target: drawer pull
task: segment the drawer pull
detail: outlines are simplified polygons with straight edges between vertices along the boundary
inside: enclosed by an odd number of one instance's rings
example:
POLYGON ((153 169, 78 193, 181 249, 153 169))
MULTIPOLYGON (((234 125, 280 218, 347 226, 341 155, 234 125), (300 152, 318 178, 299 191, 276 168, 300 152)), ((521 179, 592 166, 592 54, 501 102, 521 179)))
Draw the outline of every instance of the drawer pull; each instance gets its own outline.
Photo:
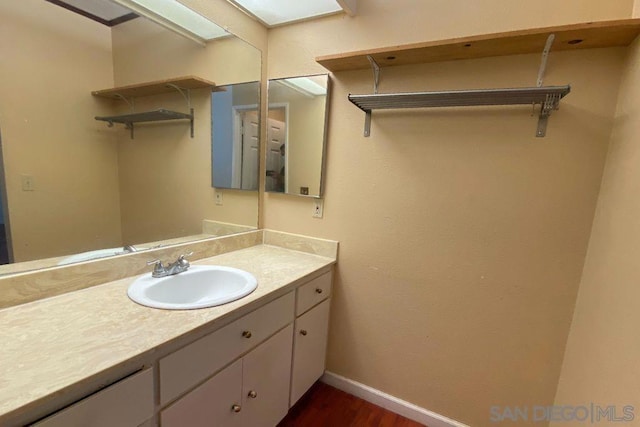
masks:
POLYGON ((241 411, 241 406, 237 404, 233 404, 231 408, 233 412, 238 413, 241 411))
POLYGON ((300 330, 300 334, 304 336, 306 336, 308 332, 306 331, 308 330, 300 330))
POLYGON ((315 291, 317 294, 322 294, 323 292, 324 291, 320 288, 316 288, 315 291))
POLYGON ((251 338, 252 334, 250 331, 243 331, 242 336, 246 338, 251 338))
POLYGON ((251 390, 250 392, 249 390, 248 397, 250 398, 254 398, 254 400, 257 396, 257 392, 253 390, 251 390))

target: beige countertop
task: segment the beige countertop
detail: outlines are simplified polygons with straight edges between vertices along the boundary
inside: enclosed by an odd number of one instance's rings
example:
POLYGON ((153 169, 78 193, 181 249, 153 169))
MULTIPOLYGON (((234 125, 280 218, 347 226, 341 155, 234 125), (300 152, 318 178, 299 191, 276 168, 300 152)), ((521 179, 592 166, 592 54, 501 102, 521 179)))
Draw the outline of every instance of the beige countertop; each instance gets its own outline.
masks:
POLYGON ((0 423, 65 393, 76 385, 149 354, 191 332, 205 327, 211 329, 256 308, 261 304, 285 293, 319 271, 328 269, 336 259, 263 244, 195 261, 194 265, 214 264, 234 267, 249 271, 257 278, 258 286, 253 293, 237 301, 220 306, 205 309, 174 311, 149 308, 136 304, 127 297, 126 290, 137 276, 112 282, 1 310, 0 317, 0 423))

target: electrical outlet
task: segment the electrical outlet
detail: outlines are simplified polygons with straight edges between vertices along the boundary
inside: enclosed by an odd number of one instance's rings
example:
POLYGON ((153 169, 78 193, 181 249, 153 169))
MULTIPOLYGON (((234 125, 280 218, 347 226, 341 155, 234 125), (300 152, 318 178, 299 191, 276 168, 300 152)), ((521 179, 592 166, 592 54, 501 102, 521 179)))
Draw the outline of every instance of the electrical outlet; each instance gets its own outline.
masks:
POLYGON ((323 216, 323 199, 314 199, 313 209, 313 213, 312 217, 317 218, 322 218, 323 216))
POLYGON ((21 177, 22 187, 22 191, 34 191, 35 189, 34 181, 33 176, 29 175, 22 175, 21 177))
POLYGON ((218 190, 216 190, 215 193, 215 204, 221 206, 223 205, 223 195, 222 191, 218 190))

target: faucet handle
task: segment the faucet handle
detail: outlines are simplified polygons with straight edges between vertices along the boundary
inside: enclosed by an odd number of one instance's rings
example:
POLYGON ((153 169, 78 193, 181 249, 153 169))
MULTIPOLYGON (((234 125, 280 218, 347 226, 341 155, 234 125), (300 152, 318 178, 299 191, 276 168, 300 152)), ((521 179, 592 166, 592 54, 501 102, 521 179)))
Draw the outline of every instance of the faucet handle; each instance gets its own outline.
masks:
POLYGON ((190 266, 189 260, 188 262, 186 259, 186 257, 191 257, 189 256, 193 255, 193 252, 188 252, 190 253, 180 255, 177 261, 178 265, 179 265, 184 268, 189 268, 190 266))
POLYGON ((161 260, 157 259, 155 260, 149 261, 148 260, 146 264, 150 266, 150 265, 154 265, 153 274, 156 274, 165 272, 166 270, 161 260))

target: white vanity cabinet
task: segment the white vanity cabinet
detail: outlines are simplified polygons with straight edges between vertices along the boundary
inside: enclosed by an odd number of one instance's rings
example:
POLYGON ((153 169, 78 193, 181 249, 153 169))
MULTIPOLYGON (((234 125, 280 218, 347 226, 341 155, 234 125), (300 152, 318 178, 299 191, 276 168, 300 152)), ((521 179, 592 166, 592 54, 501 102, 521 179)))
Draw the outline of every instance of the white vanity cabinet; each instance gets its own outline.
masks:
POLYGON ((289 293, 265 305, 229 324, 159 360, 160 374, 160 396, 161 406, 165 405, 214 374, 222 368, 249 351, 267 338, 293 321, 294 317, 294 291, 289 293))
POLYGON ((35 427, 71 427, 75 426, 90 427, 137 427, 153 416, 154 410, 153 387, 153 369, 146 369, 105 388, 100 391, 81 400, 33 425, 35 427))
POLYGON ((239 427, 272 427, 285 417, 290 408, 324 372, 328 327, 332 272, 328 271, 253 310, 198 339, 162 356, 151 356, 144 361, 144 366, 153 366, 115 383, 37 422, 36 427, 150 427, 158 425, 165 427, 198 427, 202 426, 239 427))
POLYGON ((291 324, 240 359, 236 361, 161 412, 161 422, 163 427, 209 427, 214 426, 229 427, 273 427, 286 415, 288 408, 293 326, 291 324))
POLYGON ((290 401, 290 406, 294 405, 299 399, 322 375, 325 369, 325 362, 328 333, 331 284, 331 273, 329 272, 313 280, 297 289, 296 302, 296 316, 294 332, 294 347, 292 363, 292 371, 290 401))
POLYGON ((295 291, 289 293, 259 308, 193 343, 186 346, 160 360, 160 393, 162 406, 181 396, 162 411, 160 417, 162 427, 203 426, 258 426, 272 427, 285 416, 288 410, 295 297, 295 291))

